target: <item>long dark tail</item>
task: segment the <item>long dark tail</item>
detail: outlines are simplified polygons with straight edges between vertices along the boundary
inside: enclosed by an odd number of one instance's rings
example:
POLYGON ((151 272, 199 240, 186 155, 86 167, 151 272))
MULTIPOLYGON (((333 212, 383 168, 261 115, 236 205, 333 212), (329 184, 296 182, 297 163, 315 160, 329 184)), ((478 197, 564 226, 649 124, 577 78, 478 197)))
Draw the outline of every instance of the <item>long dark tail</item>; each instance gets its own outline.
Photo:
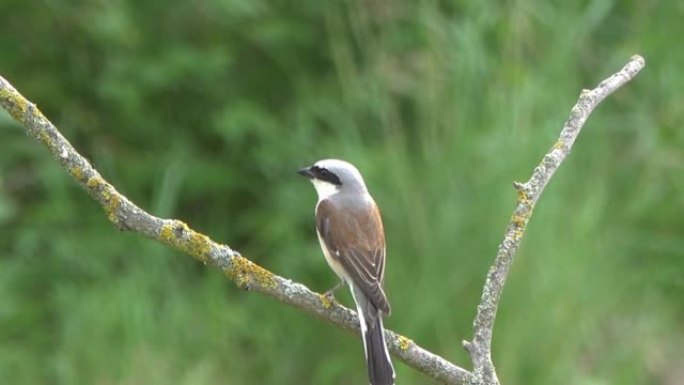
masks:
POLYGON ((384 331, 382 321, 382 315, 378 312, 373 325, 368 325, 368 329, 364 337, 364 343, 366 347, 367 363, 369 379, 371 385, 393 385, 395 377, 394 369, 390 360, 389 354, 384 337, 384 331))
POLYGON ((382 320, 382 314, 365 296, 359 289, 352 288, 352 292, 357 306, 357 312, 359 316, 367 364, 369 380, 371 385, 394 385, 395 373, 390 358, 384 337, 384 330, 382 320))

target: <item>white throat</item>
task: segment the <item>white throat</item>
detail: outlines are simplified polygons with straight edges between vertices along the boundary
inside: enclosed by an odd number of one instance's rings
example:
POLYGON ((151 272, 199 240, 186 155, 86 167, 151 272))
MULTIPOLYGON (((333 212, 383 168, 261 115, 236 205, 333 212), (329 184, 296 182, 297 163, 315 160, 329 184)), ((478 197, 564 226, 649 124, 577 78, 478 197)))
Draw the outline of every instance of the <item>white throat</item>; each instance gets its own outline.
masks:
POLYGON ((330 197, 331 196, 339 192, 339 187, 330 183, 315 179, 311 179, 312 183, 318 195, 318 200, 319 202, 330 197))

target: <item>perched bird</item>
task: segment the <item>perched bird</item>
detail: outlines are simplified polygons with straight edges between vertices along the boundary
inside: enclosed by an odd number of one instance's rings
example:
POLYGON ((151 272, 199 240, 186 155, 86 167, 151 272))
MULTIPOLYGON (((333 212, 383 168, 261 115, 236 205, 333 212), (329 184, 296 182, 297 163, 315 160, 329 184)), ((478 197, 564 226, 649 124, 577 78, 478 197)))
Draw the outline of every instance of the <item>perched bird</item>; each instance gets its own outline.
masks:
POLYGON ((318 193, 318 202, 315 208, 316 230, 323 253, 332 270, 342 279, 341 283, 327 293, 330 294, 344 283, 348 285, 355 301, 362 335, 370 385, 394 385, 395 374, 384 338, 382 316, 390 314, 390 306, 383 288, 386 253, 385 238, 381 216, 377 206, 369 192, 359 171, 350 163, 335 159, 325 159, 317 162, 312 166, 301 169, 298 173, 310 179, 318 193))

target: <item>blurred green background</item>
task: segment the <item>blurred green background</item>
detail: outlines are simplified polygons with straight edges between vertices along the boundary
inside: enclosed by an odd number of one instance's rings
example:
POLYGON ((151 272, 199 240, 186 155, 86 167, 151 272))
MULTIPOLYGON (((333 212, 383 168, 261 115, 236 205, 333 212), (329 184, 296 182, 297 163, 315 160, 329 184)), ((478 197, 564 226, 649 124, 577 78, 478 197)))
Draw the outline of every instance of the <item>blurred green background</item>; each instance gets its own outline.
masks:
MULTIPOLYGON (((208 0, 204 1, 137 1, 1 0, 0 5, 0 73, 37 105, 122 193, 155 215, 178 218, 279 274, 323 292, 337 282, 322 257, 313 229, 314 189, 294 171, 321 158, 339 157, 357 164, 383 211, 388 241, 387 291, 394 310, 386 325, 460 365, 471 368, 459 341, 471 337, 471 324, 486 272, 511 214, 515 197, 512 181, 523 181, 554 142, 581 89, 592 87, 640 52, 648 66, 635 80, 600 105, 538 205, 506 286, 494 335, 494 358, 503 384, 684 384, 684 129, 684 50, 678 41, 684 34, 684 7, 677 1, 319 1, 208 0)), ((0 122, 0 384, 363 384, 366 380, 360 339, 262 296, 238 290, 217 271, 137 235, 115 231, 102 212, 45 151, 2 110, 0 122)), ((395 360, 400 384, 431 384, 430 380, 395 360)), ((346 292, 337 299, 350 305, 346 292)))

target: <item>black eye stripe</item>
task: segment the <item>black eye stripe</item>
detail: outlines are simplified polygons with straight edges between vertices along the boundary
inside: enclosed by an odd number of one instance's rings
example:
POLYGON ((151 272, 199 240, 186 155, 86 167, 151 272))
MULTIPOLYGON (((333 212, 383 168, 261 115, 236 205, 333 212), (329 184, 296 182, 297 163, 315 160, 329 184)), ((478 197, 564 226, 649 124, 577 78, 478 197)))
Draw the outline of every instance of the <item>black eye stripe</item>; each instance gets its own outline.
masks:
POLYGON ((334 173, 327 169, 317 166, 311 167, 311 171, 317 179, 328 182, 335 185, 342 185, 340 178, 334 173))

